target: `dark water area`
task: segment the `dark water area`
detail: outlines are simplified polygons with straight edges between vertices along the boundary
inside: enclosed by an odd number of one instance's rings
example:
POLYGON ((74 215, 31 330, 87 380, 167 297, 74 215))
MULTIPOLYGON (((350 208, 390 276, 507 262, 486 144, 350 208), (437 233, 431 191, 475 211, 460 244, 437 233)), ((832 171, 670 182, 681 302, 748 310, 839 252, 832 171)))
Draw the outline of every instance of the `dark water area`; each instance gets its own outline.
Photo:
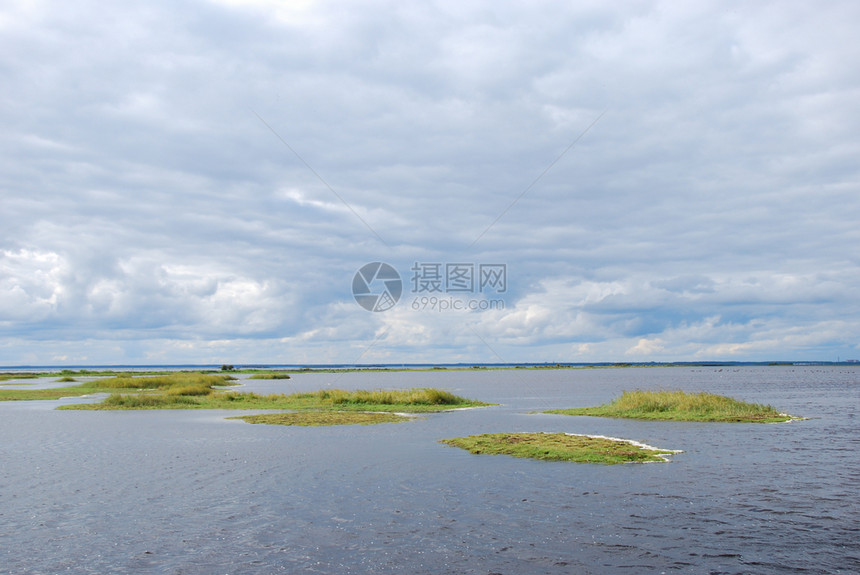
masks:
POLYGON ((500 403, 499 407, 435 414, 408 423, 314 428, 253 425, 224 418, 241 412, 211 411, 55 411, 56 405, 81 401, 0 402, 0 573, 411 573, 415 574, 720 573, 860 573, 860 477, 858 425, 860 367, 718 367, 297 374, 289 381, 247 381, 244 389, 267 393, 326 388, 441 387, 469 397, 500 403), (782 424, 649 422, 539 414, 535 410, 600 404, 631 388, 705 390, 776 407, 812 419, 782 424), (683 452, 664 464, 592 465, 475 455, 437 443, 442 438, 500 431, 560 431, 621 437, 683 452))

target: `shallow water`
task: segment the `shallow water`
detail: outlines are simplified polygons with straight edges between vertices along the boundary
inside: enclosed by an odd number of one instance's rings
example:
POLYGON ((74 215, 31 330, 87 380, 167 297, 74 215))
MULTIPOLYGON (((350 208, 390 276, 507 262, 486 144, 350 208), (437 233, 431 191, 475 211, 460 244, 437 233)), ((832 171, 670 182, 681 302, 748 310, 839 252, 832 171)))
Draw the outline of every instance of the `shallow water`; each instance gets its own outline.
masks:
POLYGON ((408 423, 320 428, 255 425, 223 419, 240 412, 190 411, 91 412, 54 410, 55 405, 81 401, 0 402, 0 573, 409 573, 544 574, 583 573, 852 573, 860 571, 860 543, 857 415, 860 402, 860 367, 766 367, 668 368, 299 374, 289 381, 246 381, 247 390, 275 392, 325 388, 444 387, 462 395, 503 404, 492 408, 435 414, 408 423), (632 388, 706 390, 777 407, 813 419, 785 424, 735 424, 628 421, 531 413, 539 409, 596 405, 632 388), (666 464, 604 466, 474 455, 436 442, 442 438, 497 431, 562 431, 623 437, 683 452, 666 464))

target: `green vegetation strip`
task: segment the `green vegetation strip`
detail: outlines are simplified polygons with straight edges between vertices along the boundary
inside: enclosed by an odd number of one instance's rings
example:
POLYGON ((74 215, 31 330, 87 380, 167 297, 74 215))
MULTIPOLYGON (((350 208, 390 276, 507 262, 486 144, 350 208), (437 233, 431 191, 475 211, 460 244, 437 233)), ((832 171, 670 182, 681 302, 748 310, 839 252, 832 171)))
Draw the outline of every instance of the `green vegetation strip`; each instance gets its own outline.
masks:
POLYGON ((293 426, 318 426, 351 425, 359 424, 363 425, 404 422, 413 418, 392 413, 344 412, 338 411, 307 411, 299 412, 251 415, 232 417, 227 419, 239 419, 254 424, 267 424, 293 426))
POLYGON ((584 416, 592 416, 649 420, 695 421, 712 422, 744 422, 767 423, 784 422, 799 418, 780 412, 769 405, 753 404, 727 397, 703 392, 697 393, 690 393, 682 391, 624 391, 622 395, 609 403, 595 407, 549 410, 544 413, 584 416))
POLYGON ((562 433, 494 433, 440 440, 441 443, 464 449, 474 454, 501 454, 524 458, 553 461, 612 464, 631 462, 666 462, 668 456, 681 451, 659 449, 632 441, 600 436, 577 435, 562 433))
POLYGON ((4 373, 0 375, 0 382, 5 381, 11 380, 28 379, 35 379, 39 377, 39 374, 30 373, 4 373))
POLYGON ((290 375, 283 373, 258 373, 250 376, 248 379, 263 380, 272 380, 291 379, 290 375))
POLYGON ((198 393, 195 389, 193 395, 180 388, 174 388, 162 393, 112 394, 103 403, 59 406, 59 409, 255 409, 402 412, 425 412, 442 411, 457 408, 489 405, 459 397, 444 391, 433 389, 398 390, 388 391, 365 391, 323 390, 309 393, 260 395, 255 393, 220 392, 198 393))
POLYGON ((58 409, 103 410, 144 409, 258 409, 399 412, 429 412, 490 405, 485 403, 460 397, 446 391, 431 388, 400 390, 362 390, 348 391, 336 389, 302 393, 265 395, 220 390, 216 388, 233 384, 229 375, 214 375, 191 372, 185 372, 162 376, 133 377, 127 376, 95 380, 76 386, 42 390, 0 390, 0 400, 50 399, 105 393, 111 393, 103 402, 59 406, 58 409))
POLYGON ((156 397, 160 395, 167 397, 178 397, 214 393, 214 388, 233 385, 234 377, 227 375, 213 375, 196 372, 175 372, 167 375, 153 376, 145 376, 126 374, 93 380, 74 386, 44 389, 30 389, 22 390, 4 389, 0 390, 0 400, 49 400, 67 397, 79 397, 102 393, 111 393, 118 397, 125 397, 129 394, 145 397, 156 397))

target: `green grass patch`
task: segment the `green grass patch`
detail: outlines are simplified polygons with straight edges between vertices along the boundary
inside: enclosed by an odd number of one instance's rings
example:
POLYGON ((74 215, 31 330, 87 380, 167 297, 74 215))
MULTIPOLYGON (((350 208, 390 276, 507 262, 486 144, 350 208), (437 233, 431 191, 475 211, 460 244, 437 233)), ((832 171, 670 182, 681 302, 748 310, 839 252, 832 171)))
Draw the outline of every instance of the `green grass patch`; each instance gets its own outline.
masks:
POLYGON ((386 423, 394 423, 408 421, 412 418, 406 416, 390 413, 347 412, 339 411, 305 411, 295 412, 251 415, 232 417, 227 419, 239 419, 254 424, 267 424, 293 426, 322 426, 345 425, 366 425, 386 423))
POLYGON ((244 393, 228 392, 195 393, 199 390, 194 385, 182 388, 177 388, 138 390, 133 393, 122 392, 114 393, 104 403, 65 405, 57 409, 83 409, 87 410, 118 409, 265 409, 292 410, 359 411, 392 412, 429 412, 468 407, 486 406, 491 404, 459 397, 446 391, 431 388, 402 390, 362 390, 348 391, 336 389, 292 394, 274 394, 264 395, 248 392, 244 393))
POLYGON ((672 450, 664 450, 625 440, 611 438, 560 433, 494 433, 440 440, 440 442, 452 446, 461 448, 475 454, 507 455, 515 457, 552 461, 563 461, 583 463, 617 464, 631 462, 665 462, 667 456, 679 452, 672 450))
POLYGON ((37 379, 41 375, 33 373, 4 373, 0 375, 0 382, 4 381, 22 379, 37 379))
POLYGON ((215 388, 232 385, 233 377, 228 375, 213 375, 196 372, 175 372, 167 375, 151 376, 144 376, 127 374, 88 381, 79 385, 46 389, 20 390, 4 389, 0 390, 0 400, 47 400, 88 395, 99 393, 130 394, 146 394, 163 393, 175 395, 199 395, 203 393, 215 393, 215 388))
POLYGON ((64 369, 59 372, 48 372, 40 374, 40 377, 67 376, 91 377, 128 376, 138 376, 167 375, 179 373, 217 373, 213 371, 197 370, 182 372, 178 372, 174 370, 143 370, 130 372, 107 369, 96 370, 84 369, 75 370, 71 369, 64 369))
POLYGON ((343 410, 419 412, 440 411, 457 408, 489 406, 490 404, 457 396, 447 391, 433 388, 415 388, 403 390, 359 390, 347 391, 338 389, 320 390, 315 392, 297 393, 284 397, 292 409, 320 409, 343 410))
MULTIPOLYGON (((100 404, 92 404, 102 406, 101 409, 113 410, 114 409, 129 409, 134 410, 147 409, 183 408, 196 407, 198 402, 191 397, 183 395, 153 394, 131 394, 133 395, 113 393, 100 404)), ((75 407, 69 406, 61 406, 60 409, 70 409, 75 407)), ((74 406, 79 408, 84 406, 74 406)))
POLYGON ((24 390, 10 389, 0 389, 0 401, 52 400, 68 397, 77 397, 99 392, 97 390, 85 387, 88 383, 77 386, 42 389, 28 389, 24 390))
POLYGON ((626 391, 620 396, 609 403, 595 407, 549 410, 544 412, 568 415, 591 416, 653 420, 720 422, 749 422, 764 423, 785 422, 797 418, 780 412, 770 405, 748 403, 728 397, 703 392, 691 393, 680 391, 626 391))
POLYGON ((259 373, 251 376, 247 379, 266 380, 272 380, 291 379, 290 375, 285 373, 259 373))
POLYGON ((202 385, 211 387, 232 385, 236 378, 230 375, 205 374, 198 372, 179 372, 171 374, 151 376, 135 376, 127 374, 92 381, 99 389, 157 389, 161 390, 184 386, 197 386, 202 385))

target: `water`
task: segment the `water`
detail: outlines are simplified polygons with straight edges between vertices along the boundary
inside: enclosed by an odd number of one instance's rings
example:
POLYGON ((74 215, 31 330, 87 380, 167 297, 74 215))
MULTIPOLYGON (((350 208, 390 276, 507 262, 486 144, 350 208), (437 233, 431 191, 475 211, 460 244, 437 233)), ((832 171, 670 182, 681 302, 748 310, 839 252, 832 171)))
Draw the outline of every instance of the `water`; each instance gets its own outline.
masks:
POLYGON ((223 419, 237 412, 187 411, 95 412, 53 410, 58 403, 79 401, 0 402, 0 573, 411 573, 415 574, 718 573, 860 573, 858 414, 860 367, 673 368, 300 374, 288 381, 248 381, 245 389, 269 392, 324 388, 445 387, 463 395, 504 404, 493 408, 431 415, 410 423, 319 428, 254 425, 223 419), (706 390, 778 407, 813 419, 785 424, 718 424, 632 421, 535 414, 536 409, 596 405, 632 388, 706 390), (497 431, 563 431, 623 437, 684 452, 667 464, 600 466, 475 455, 437 443, 442 438, 497 431))

